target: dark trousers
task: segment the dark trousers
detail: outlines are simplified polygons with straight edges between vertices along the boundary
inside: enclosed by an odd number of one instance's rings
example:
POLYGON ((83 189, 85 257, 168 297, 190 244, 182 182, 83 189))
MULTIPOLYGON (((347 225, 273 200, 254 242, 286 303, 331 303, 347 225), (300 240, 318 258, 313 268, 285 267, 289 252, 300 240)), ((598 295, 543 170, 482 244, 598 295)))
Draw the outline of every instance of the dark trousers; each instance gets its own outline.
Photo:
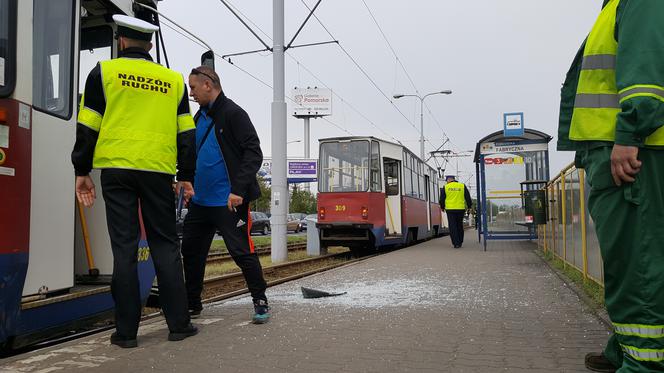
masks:
POLYGON ((450 236, 453 246, 460 246, 463 244, 464 236, 463 218, 466 210, 446 210, 448 221, 449 226, 450 236))
POLYGON ((265 295, 266 283, 264 279, 261 265, 250 237, 251 224, 249 210, 247 205, 238 206, 236 211, 230 211, 226 206, 208 207, 191 203, 189 210, 184 222, 183 233, 182 251, 189 309, 194 310, 202 310, 201 297, 207 256, 216 231, 220 232, 231 256, 242 271, 249 290, 254 300, 267 300, 265 295))
POLYGON ((175 226, 175 211, 174 196, 171 185, 172 176, 159 173, 117 169, 104 169, 101 173, 101 182, 114 261, 111 289, 115 305, 115 315, 116 329, 119 335, 127 337, 136 336, 141 315, 141 304, 137 266, 138 245, 140 236, 139 213, 139 202, 151 255, 155 267, 160 293, 160 301, 169 329, 173 331, 185 328, 190 322, 185 300, 186 294, 182 270, 182 263, 178 247, 175 226))

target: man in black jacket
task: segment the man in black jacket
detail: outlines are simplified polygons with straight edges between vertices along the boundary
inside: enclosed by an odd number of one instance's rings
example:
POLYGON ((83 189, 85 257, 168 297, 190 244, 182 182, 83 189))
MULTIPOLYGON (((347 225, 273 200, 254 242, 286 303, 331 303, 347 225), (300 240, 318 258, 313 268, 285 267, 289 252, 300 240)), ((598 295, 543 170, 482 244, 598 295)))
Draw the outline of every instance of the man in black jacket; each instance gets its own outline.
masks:
POLYGON ((210 67, 202 66, 192 70, 189 78, 190 94, 201 106, 195 116, 197 160, 194 184, 196 191, 184 222, 182 252, 190 314, 194 318, 199 316, 202 309, 201 297, 207 254, 216 231, 221 232, 229 252, 242 271, 253 299, 255 313, 252 319, 254 323, 266 323, 269 319, 269 309, 265 293, 266 285, 259 260, 250 236, 251 228, 251 217, 249 211, 249 203, 261 196, 256 176, 263 160, 258 135, 246 112, 223 94, 218 74, 210 67))

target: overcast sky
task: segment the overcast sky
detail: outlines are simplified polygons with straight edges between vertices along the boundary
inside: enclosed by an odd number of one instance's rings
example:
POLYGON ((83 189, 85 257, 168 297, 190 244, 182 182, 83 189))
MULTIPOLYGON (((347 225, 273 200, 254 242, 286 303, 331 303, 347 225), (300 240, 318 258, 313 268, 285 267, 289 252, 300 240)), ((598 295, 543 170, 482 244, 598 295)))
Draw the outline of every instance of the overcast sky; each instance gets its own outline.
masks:
MULTIPOLYGON (((461 1, 439 0, 323 0, 316 12, 320 21, 375 82, 383 93, 376 88, 339 46, 333 44, 288 50, 286 60, 286 95, 293 86, 325 86, 334 90, 332 124, 320 119, 312 120, 312 157, 318 156, 317 138, 352 135, 370 135, 389 140, 398 139, 419 155, 419 100, 411 97, 393 101, 405 117, 385 98, 397 93, 415 93, 410 77, 420 94, 447 89, 454 90, 451 96, 436 95, 427 98, 424 121, 427 152, 441 145, 446 133, 451 141, 444 147, 456 151, 473 150, 477 141, 489 133, 502 129, 502 112, 525 112, 525 126, 556 136, 560 87, 573 57, 592 25, 601 7, 602 0, 467 0, 461 1), (401 67, 370 15, 365 1, 406 70, 401 67)), ((243 69, 272 86, 272 55, 266 52, 232 58, 234 66, 217 57, 216 63, 225 93, 247 111, 258 131, 265 156, 271 155, 271 89, 238 68, 243 69)), ((159 3, 162 12, 205 40, 220 55, 258 49, 263 47, 224 6, 219 0, 178 1, 167 0, 159 3)), ((198 63, 204 49, 168 28, 163 26, 171 67, 185 74, 198 63)), ((230 4, 243 13, 262 38, 271 46, 272 24, 272 0, 229 0, 230 4)), ((286 44, 309 12, 301 0, 286 0, 286 44)), ((316 19, 312 18, 294 44, 328 41, 331 37, 316 19)), ((550 146, 552 175, 573 160, 572 153, 555 152, 555 137, 550 146)), ((288 140, 303 139, 302 120, 288 117, 288 140)), ((475 172, 471 157, 459 160, 460 177, 463 181, 475 172)), ((302 142, 288 145, 288 157, 302 157, 302 142)), ((445 173, 455 173, 457 165, 454 159, 445 173)), ((303 0, 310 8, 317 1, 303 0)))

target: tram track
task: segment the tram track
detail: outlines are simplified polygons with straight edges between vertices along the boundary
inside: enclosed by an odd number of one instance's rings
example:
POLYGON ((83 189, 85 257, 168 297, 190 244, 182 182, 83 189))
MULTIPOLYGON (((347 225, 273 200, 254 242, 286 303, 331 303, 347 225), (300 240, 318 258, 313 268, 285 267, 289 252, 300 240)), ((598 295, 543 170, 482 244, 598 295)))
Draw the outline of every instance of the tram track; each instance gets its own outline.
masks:
MULTIPOLYGON (((229 254, 225 253, 214 252, 209 254, 207 260, 207 264, 217 264, 222 263, 229 262, 233 260, 229 254)), ((297 251, 306 250, 307 245, 305 241, 302 243, 291 243, 287 245, 287 249, 289 252, 293 251, 297 251)), ((258 256, 271 254, 271 246, 265 245, 267 246, 255 246, 255 252, 258 256)))

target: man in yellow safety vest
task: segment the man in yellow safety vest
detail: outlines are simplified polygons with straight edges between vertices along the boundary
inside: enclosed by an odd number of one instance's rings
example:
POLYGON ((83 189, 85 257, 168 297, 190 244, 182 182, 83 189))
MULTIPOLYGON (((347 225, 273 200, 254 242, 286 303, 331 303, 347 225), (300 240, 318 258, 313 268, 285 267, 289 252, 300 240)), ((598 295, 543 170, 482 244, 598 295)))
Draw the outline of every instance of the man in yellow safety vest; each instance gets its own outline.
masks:
POLYGON ((449 175, 446 178, 447 184, 441 189, 440 206, 447 214, 450 236, 454 248, 459 248, 463 245, 464 235, 463 219, 467 210, 472 207, 472 200, 468 188, 462 183, 456 181, 455 176, 449 175))
POLYGON ((195 126, 189 110, 187 89, 181 74, 153 62, 150 54, 152 33, 159 28, 139 19, 115 14, 113 18, 118 26, 119 58, 99 63, 90 73, 86 80, 84 94, 81 101, 72 160, 75 169, 77 199, 86 206, 92 206, 96 197, 95 186, 89 174, 93 168, 101 169, 101 182, 114 261, 111 289, 115 305, 116 332, 111 336, 111 343, 124 348, 137 347, 136 339, 141 313, 137 259, 139 236, 139 202, 151 255, 155 266, 160 290, 160 300, 170 332, 168 338, 172 341, 181 340, 197 333, 197 329, 190 322, 181 260, 175 227, 175 201, 172 186, 173 175, 177 173, 178 191, 183 187, 186 200, 193 195, 192 182, 195 168, 195 126))

